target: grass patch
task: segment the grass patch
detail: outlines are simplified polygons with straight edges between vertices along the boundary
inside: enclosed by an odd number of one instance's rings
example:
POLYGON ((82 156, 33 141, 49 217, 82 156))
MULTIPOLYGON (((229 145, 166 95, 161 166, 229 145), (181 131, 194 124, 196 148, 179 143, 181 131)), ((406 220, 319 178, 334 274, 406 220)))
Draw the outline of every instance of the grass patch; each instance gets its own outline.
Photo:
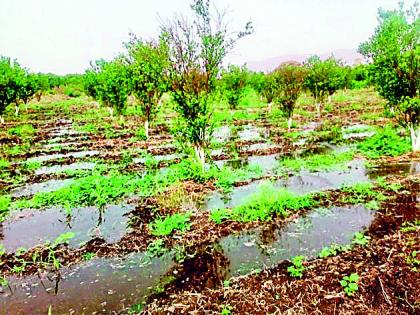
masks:
POLYGON ((271 184, 261 185, 259 192, 249 197, 245 202, 245 203, 232 209, 220 209, 212 211, 210 216, 211 220, 218 224, 222 223, 225 220, 232 220, 240 222, 265 221, 271 219, 274 214, 286 217, 290 214, 290 211, 294 211, 315 205, 316 203, 312 195, 307 195, 299 196, 285 189, 276 190, 271 184))
POLYGON ((369 158, 375 159, 379 158, 383 156, 389 156, 393 157, 401 155, 410 151, 411 149, 411 145, 409 139, 406 137, 402 137, 398 135, 396 130, 390 126, 386 126, 385 128, 378 129, 375 135, 369 138, 358 144, 357 149, 364 155, 369 158))
POLYGON ((180 213, 174 214, 165 218, 158 218, 154 221, 148 225, 149 228, 152 235, 159 236, 166 236, 171 234, 175 231, 179 231, 183 232, 189 229, 191 225, 190 222, 191 211, 186 213, 180 213))
POLYGON ((354 152, 350 151, 345 152, 326 154, 319 154, 311 155, 307 157, 301 157, 288 159, 284 159, 280 164, 280 167, 283 167, 293 171, 299 171, 302 169, 306 169, 310 171, 320 171, 338 169, 342 169, 346 163, 354 158, 354 152))

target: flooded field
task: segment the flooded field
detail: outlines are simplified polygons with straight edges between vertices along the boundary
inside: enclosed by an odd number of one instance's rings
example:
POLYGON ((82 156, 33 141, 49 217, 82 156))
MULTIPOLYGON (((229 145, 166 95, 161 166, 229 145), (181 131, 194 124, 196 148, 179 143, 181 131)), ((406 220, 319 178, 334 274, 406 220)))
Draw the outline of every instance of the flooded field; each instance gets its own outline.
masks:
MULTIPOLYGON (((74 119, 77 113, 67 113, 58 120, 39 119, 37 130, 31 137, 19 139, 33 144, 17 154, 11 154, 15 139, 7 137, 7 130, 23 124, 19 119, 4 127, 1 140, 8 144, 2 147, 2 156, 10 162, 7 167, 1 169, 1 205, 3 213, 0 224, 0 314, 71 314, 88 314, 165 313, 178 298, 190 294, 217 294, 238 281, 253 281, 254 277, 272 272, 291 264, 295 257, 304 257, 306 267, 326 259, 320 253, 333 249, 337 259, 368 248, 358 244, 365 241, 377 245, 384 230, 412 223, 418 231, 418 216, 416 184, 420 171, 420 158, 415 154, 369 159, 359 145, 380 131, 374 126, 362 123, 356 118, 340 127, 341 134, 333 141, 323 137, 322 122, 303 119, 292 135, 280 122, 272 119, 221 121, 214 131, 205 166, 200 170, 174 138, 163 121, 152 128, 149 140, 139 139, 115 121, 107 127, 110 131, 90 130, 83 118, 74 119), (397 211, 391 222, 386 215, 397 211)), ((40 111, 30 110, 27 115, 37 117, 55 105, 47 103, 40 111)), ((128 116, 125 124, 134 126, 136 118, 128 116)), ((282 282, 292 286, 293 280, 285 274, 282 282)), ((315 279, 309 268, 302 279, 315 279)), ((91 105, 85 105, 83 111, 91 109, 91 105)))

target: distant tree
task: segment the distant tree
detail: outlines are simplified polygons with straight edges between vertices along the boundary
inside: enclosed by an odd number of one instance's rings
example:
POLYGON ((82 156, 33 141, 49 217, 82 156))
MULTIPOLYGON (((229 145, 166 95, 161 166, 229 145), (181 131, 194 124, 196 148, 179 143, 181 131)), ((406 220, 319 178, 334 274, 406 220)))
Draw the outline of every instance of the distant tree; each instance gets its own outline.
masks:
POLYGON ((267 103, 271 106, 270 104, 272 103, 275 96, 275 92, 277 88, 276 84, 275 73, 271 72, 273 73, 266 74, 264 78, 262 90, 261 94, 266 98, 267 103))
POLYGON ((253 72, 251 71, 249 75, 249 84, 257 93, 260 97, 264 97, 263 93, 265 81, 265 74, 262 72, 253 72))
POLYGON ((3 114, 7 106, 13 103, 18 104, 20 90, 21 88, 22 77, 25 75, 24 71, 16 61, 11 59, 7 57, 0 56, 0 123, 4 123, 3 114))
POLYGON ((231 109, 236 109, 239 102, 244 95, 248 84, 249 84, 249 72, 245 65, 241 67, 233 65, 229 65, 228 69, 222 73, 221 84, 223 93, 227 99, 229 105, 231 109))
POLYGON ((252 29, 251 23, 247 24, 244 31, 232 35, 228 30, 224 20, 224 14, 217 12, 214 16, 210 9, 210 0, 194 0, 191 6, 194 14, 193 23, 188 22, 187 18, 178 17, 162 26, 163 35, 167 38, 169 44, 170 68, 169 72, 171 83, 172 98, 179 116, 181 128, 178 129, 178 137, 191 144, 200 163, 204 166, 205 162, 205 150, 211 135, 211 98, 216 86, 216 82, 223 59, 234 46, 237 40, 251 33, 252 29))
POLYGON ((420 100, 419 96, 420 76, 420 21, 419 16, 418 3, 416 2, 410 9, 405 12, 402 3, 399 10, 389 11, 379 10, 379 25, 376 29, 372 37, 366 42, 360 45, 359 50, 365 56, 372 61, 372 77, 380 95, 387 100, 387 106, 391 107, 397 115, 398 121, 410 131, 413 151, 420 151, 420 100))
POLYGON ((26 74, 22 75, 21 81, 19 85, 19 89, 18 96, 19 100, 24 103, 26 110, 28 109, 28 102, 34 97, 36 93, 41 87, 38 80, 37 75, 30 73, 24 73, 26 74))
POLYGON ((284 64, 273 71, 272 75, 274 77, 275 85, 274 102, 280 105, 281 109, 285 113, 288 120, 288 129, 291 128, 293 112, 296 104, 296 102, 302 91, 304 87, 304 84, 307 72, 306 68, 300 65, 294 64, 284 64))
POLYGON ((100 64, 101 68, 98 74, 97 97, 102 104, 109 109, 110 115, 114 116, 114 111, 121 116, 125 110, 130 89, 128 74, 128 67, 121 58, 118 58, 109 62, 101 62, 100 64))
POLYGON ((48 75, 42 73, 39 73, 35 74, 35 79, 37 88, 34 97, 38 100, 36 101, 40 102, 42 96, 50 89, 50 85, 48 79, 48 75))
POLYGON ((321 113, 323 104, 325 100, 335 93, 339 89, 345 87, 346 75, 341 62, 332 57, 329 58, 323 61, 317 56, 312 56, 305 62, 308 72, 305 82, 306 87, 311 93, 315 99, 315 105, 319 116, 321 113))
POLYGON ((356 89, 365 88, 372 84, 372 79, 370 75, 370 65, 368 64, 358 64, 360 65, 353 66, 350 71, 350 82, 349 87, 352 89, 356 89))
POLYGON ((129 60, 129 70, 132 92, 136 98, 139 107, 144 121, 145 135, 149 138, 149 124, 155 117, 158 111, 159 102, 164 92, 168 91, 169 48, 164 38, 160 38, 159 41, 144 41, 132 35, 130 42, 126 44, 128 50, 129 60))

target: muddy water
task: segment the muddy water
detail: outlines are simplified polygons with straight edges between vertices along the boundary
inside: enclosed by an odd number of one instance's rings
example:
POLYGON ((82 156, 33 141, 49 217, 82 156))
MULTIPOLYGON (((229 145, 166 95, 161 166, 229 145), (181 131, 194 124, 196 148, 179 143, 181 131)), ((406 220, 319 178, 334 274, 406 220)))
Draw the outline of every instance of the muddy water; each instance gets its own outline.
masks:
MULTIPOLYGON (((369 182, 370 178, 363 162, 364 161, 356 160, 349 163, 346 170, 319 172, 312 173, 304 170, 297 174, 285 179, 279 179, 274 182, 274 186, 279 188, 283 187, 300 194, 339 188, 344 184, 353 184, 359 182, 369 182)), ((224 195, 218 192, 211 193, 204 204, 204 209, 214 209, 228 207, 234 207, 242 204, 247 197, 253 194, 257 191, 261 181, 255 181, 248 185, 234 188, 230 194, 224 195)))
POLYGON ((245 141, 250 141, 264 139, 268 138, 269 134, 268 130, 265 128, 255 126, 251 125, 244 125, 240 131, 238 131, 238 136, 240 140, 245 141))
POLYGON ((63 159, 72 157, 75 158, 82 158, 90 156, 95 156, 99 155, 100 152, 95 150, 90 150, 86 151, 82 151, 74 152, 63 154, 55 154, 45 155, 33 157, 27 160, 27 162, 44 162, 63 158, 63 159))
MULTIPOLYGON (((57 283, 56 277, 42 275, 17 279, 12 277, 8 278, 13 293, 7 288, 3 288, 3 292, 0 296, 0 314, 45 314, 50 304, 54 314, 91 314, 95 312, 99 314, 107 314, 124 309, 132 305, 143 301, 158 285, 175 274, 171 271, 175 265, 169 256, 151 260, 151 264, 145 264, 145 254, 133 254, 122 260, 115 258, 107 258, 95 259, 71 268, 65 268, 60 272, 61 278, 57 283)), ((186 260, 183 266, 207 266, 209 270, 205 271, 197 267, 191 268, 178 279, 177 283, 187 282, 191 279, 201 279, 198 274, 208 272, 207 280, 202 280, 204 286, 212 286, 232 276, 244 274, 273 265, 297 255, 304 255, 309 258, 315 257, 322 248, 333 244, 349 244, 354 233, 361 230, 373 220, 373 213, 362 206, 314 210, 306 216, 295 220, 282 228, 275 225, 268 225, 239 234, 227 236, 214 245, 214 258, 199 255, 186 260)))
POLYGON ((11 195, 16 198, 21 197, 27 197, 35 194, 39 192, 52 192, 60 189, 71 184, 73 180, 72 179, 56 180, 52 179, 44 182, 31 184, 21 187, 15 189, 11 191, 11 195))
POLYGON ((101 213, 98 209, 94 207, 76 208, 72 209, 71 216, 67 216, 64 210, 59 208, 50 208, 43 211, 31 210, 24 210, 11 216, 5 221, 0 224, 0 242, 5 248, 7 252, 14 252, 18 247, 30 248, 48 241, 53 241, 61 234, 67 232, 74 232, 76 236, 69 241, 70 247, 77 247, 82 243, 87 241, 94 237, 103 237, 109 244, 117 241, 125 234, 128 218, 124 215, 133 210, 134 206, 121 204, 123 205, 114 205, 106 207, 101 213))
POLYGON ((166 258, 160 259, 153 259, 149 264, 145 264, 145 255, 141 253, 128 256, 124 259, 112 258, 106 258, 94 259, 71 268, 65 268, 60 271, 60 280, 54 275, 31 276, 22 279, 8 278, 12 292, 7 288, 3 288, 3 292, 0 296, 0 315, 21 314, 42 315, 46 314, 50 305, 52 306, 52 314, 110 314, 114 311, 119 311, 144 301, 146 295, 150 293, 150 289, 158 284, 161 278, 170 268, 172 264, 171 259, 166 258))
POLYGON ((92 170, 95 166, 97 164, 90 162, 76 162, 78 163, 74 163, 67 165, 61 165, 45 166, 35 170, 35 175, 39 175, 50 174, 59 173, 68 171, 81 170, 92 170))
POLYGON ((290 259, 297 255, 303 255, 309 258, 315 258, 321 249, 334 243, 340 245, 349 244, 355 232, 359 231, 368 226, 374 217, 374 213, 361 205, 349 207, 336 207, 329 209, 318 209, 309 214, 294 221, 283 228, 271 224, 237 235, 231 235, 220 240, 219 244, 223 250, 224 254, 230 261, 227 275, 232 276, 246 274, 253 270, 273 266, 286 259, 290 259))

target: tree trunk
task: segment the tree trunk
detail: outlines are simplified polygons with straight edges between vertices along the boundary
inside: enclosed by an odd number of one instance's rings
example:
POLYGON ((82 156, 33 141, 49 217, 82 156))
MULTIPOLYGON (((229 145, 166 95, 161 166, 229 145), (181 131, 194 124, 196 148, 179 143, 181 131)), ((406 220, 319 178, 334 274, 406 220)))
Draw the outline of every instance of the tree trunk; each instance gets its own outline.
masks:
POLYGON ((269 103, 268 104, 268 110, 270 114, 272 110, 272 102, 271 102, 269 103))
POLYGON ((317 111, 317 115, 320 116, 321 114, 322 103, 317 101, 316 100, 315 105, 317 111))
POLYGON ((290 131, 292 124, 292 115, 290 115, 290 117, 288 119, 288 130, 290 131))
POLYGON ((25 104, 25 111, 28 112, 28 103, 27 102, 23 103, 25 104))
POLYGON ((145 133, 146 138, 148 139, 149 137, 149 121, 146 119, 144 123, 145 133))
POLYGON ((328 98, 328 103, 331 103, 332 101, 332 95, 329 95, 328 98))
POLYGON ((2 115, 0 115, 0 123, 3 124, 5 123, 4 119, 2 115))
POLYGON ((194 149, 196 156, 196 157, 204 169, 205 163, 205 155, 204 148, 200 145, 194 145, 194 149))
POLYGON ((15 116, 18 116, 19 112, 19 106, 17 103, 15 106, 15 116))
POLYGON ((111 117, 113 117, 114 112, 114 108, 112 107, 108 107, 108 110, 111 117))
POLYGON ((410 133, 411 137, 412 147, 413 152, 415 152, 420 151, 420 126, 410 126, 410 133))

